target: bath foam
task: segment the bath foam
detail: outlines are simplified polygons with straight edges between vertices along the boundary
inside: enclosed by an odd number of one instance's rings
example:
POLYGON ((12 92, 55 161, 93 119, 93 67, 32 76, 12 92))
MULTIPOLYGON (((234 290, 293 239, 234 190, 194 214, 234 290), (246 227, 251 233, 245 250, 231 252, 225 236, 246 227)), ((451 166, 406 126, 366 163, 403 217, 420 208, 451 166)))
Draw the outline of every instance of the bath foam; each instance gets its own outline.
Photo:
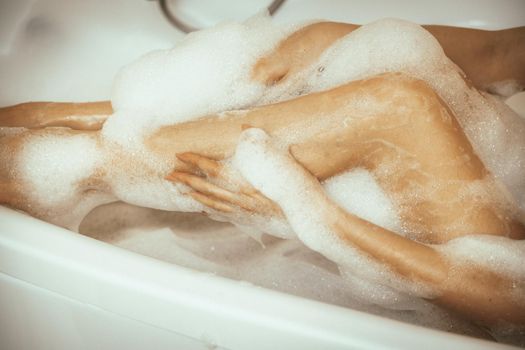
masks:
POLYGON ((523 260, 525 256, 525 240, 511 240, 504 237, 485 235, 472 235, 454 239, 441 246, 436 247, 452 260, 457 261, 461 261, 474 264, 508 277, 516 281, 516 292, 520 292, 518 302, 525 303, 525 270, 523 267, 523 260))
POLYGON ((19 154, 15 170, 19 181, 27 187, 26 193, 34 204, 30 209, 37 216, 54 223, 76 230, 82 219, 90 211, 97 206, 114 200, 111 195, 96 193, 90 193, 79 191, 79 184, 84 181, 89 181, 90 175, 94 173, 101 162, 101 155, 98 149, 97 142, 93 135, 78 134, 48 135, 45 131, 40 134, 25 139, 22 150, 19 154))
MULTIPOLYGON (((513 240, 503 237, 484 235, 472 235, 457 238, 434 248, 443 254, 449 261, 453 261, 455 266, 460 266, 464 264, 468 266, 476 266, 488 271, 492 271, 499 275, 504 276, 510 280, 512 284, 511 296, 516 307, 525 307, 525 270, 523 266, 525 254, 525 240, 513 240)), ((525 346, 525 325, 516 325, 500 321, 499 323, 491 327, 488 331, 496 340, 503 342, 520 346, 525 346)))
POLYGON ((272 23, 270 16, 258 15, 243 23, 228 23, 209 29, 189 34, 173 49, 152 52, 123 68, 115 79, 111 102, 116 113, 105 123, 103 131, 104 136, 128 146, 134 142, 141 141, 141 137, 161 126, 173 124, 228 110, 237 109, 252 105, 259 99, 265 90, 265 85, 251 80, 251 70, 258 58, 276 46, 278 42, 303 25, 279 26, 272 23))
POLYGON ((392 201, 379 186, 371 174, 367 170, 360 168, 356 168, 328 179, 323 184, 324 189, 329 197, 342 208, 351 213, 375 224, 382 227, 398 233, 403 233, 399 217, 392 201))
POLYGON ((78 135, 67 135, 60 137, 52 137, 45 135, 30 138, 25 142, 18 166, 23 181, 32 184, 32 192, 40 203, 46 202, 54 205, 71 197, 71 188, 85 178, 85 174, 93 173, 100 158, 96 150, 96 144, 92 137, 80 134, 78 135))

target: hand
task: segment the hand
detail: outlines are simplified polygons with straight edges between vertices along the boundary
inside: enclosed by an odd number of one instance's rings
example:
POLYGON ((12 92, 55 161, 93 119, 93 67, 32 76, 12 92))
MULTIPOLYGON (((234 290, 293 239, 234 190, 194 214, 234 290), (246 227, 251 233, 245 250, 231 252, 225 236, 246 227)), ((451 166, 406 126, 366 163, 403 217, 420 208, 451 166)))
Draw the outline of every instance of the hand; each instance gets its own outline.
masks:
POLYGON ((194 171, 186 172, 176 170, 167 175, 166 179, 175 183, 182 183, 191 189, 187 194, 207 207, 212 215, 244 227, 250 226, 277 237, 290 238, 295 236, 288 224, 279 206, 262 194, 248 183, 227 163, 222 162, 191 152, 177 154, 177 158, 194 171))

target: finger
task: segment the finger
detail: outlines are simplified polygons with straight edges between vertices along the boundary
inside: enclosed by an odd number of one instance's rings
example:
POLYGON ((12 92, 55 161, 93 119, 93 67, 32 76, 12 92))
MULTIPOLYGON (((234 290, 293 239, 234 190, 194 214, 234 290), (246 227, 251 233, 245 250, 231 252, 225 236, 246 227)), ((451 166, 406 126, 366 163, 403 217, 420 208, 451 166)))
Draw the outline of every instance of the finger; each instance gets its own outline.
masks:
POLYGON ((198 192, 190 192, 189 195, 194 199, 208 207, 216 210, 222 212, 229 213, 233 212, 233 208, 223 203, 203 194, 198 192))
POLYGON ((269 205, 274 206, 274 204, 270 199, 266 197, 261 193, 259 191, 255 190, 256 192, 251 191, 253 192, 246 194, 249 196, 253 198, 257 201, 266 205, 269 205))
POLYGON ((204 179, 200 177, 190 174, 182 172, 174 171, 168 175, 166 179, 173 182, 179 182, 184 184, 202 193, 214 196, 218 198, 226 201, 230 201, 234 200, 235 194, 229 191, 217 186, 210 183, 204 179))
POLYGON ((261 192, 254 188, 250 186, 243 186, 240 190, 240 191, 243 195, 248 196, 259 202, 266 203, 266 202, 270 202, 270 200, 262 194, 261 193, 261 192))
POLYGON ((190 152, 180 153, 176 154, 177 158, 183 162, 194 166, 198 168, 204 172, 208 175, 213 177, 217 177, 222 169, 222 165, 218 161, 190 152))
POLYGON ((182 172, 174 171, 167 176, 166 179, 173 182, 179 182, 184 184, 203 194, 214 197, 217 200, 221 200, 249 211, 255 211, 257 207, 257 204, 254 198, 251 198, 245 195, 242 195, 231 192, 220 187, 210 183, 204 179, 194 175, 182 172))
POLYGON ((184 184, 203 194, 214 197, 218 200, 221 200, 248 210, 253 210, 253 204, 247 202, 247 200, 236 194, 212 184, 197 176, 181 172, 174 171, 167 176, 166 179, 173 182, 179 182, 184 184))
POLYGON ((251 197, 254 204, 253 210, 271 215, 275 215, 281 217, 284 215, 280 207, 274 202, 268 198, 258 191, 252 188, 248 192, 242 191, 245 195, 251 197))
MULTIPOLYGON (((218 161, 201 155, 190 152, 185 152, 176 154, 177 158, 186 164, 191 166, 197 168, 202 171, 207 175, 211 177, 225 181, 226 183, 230 183, 232 177, 227 167, 223 165, 218 161)), ((241 182, 241 192, 249 195, 249 190, 251 187, 241 179, 236 179, 236 181, 241 182)))

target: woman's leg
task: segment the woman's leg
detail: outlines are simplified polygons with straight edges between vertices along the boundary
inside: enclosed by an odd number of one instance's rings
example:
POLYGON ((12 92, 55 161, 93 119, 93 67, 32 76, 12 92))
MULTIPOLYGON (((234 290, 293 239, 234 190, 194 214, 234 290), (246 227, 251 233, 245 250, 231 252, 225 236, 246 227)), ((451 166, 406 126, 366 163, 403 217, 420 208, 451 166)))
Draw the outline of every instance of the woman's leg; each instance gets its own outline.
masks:
MULTIPOLYGON (((355 82, 324 92, 308 95, 281 103, 224 115, 219 118, 211 117, 163 128, 146 140, 146 146, 155 154, 174 164, 177 172, 192 172, 187 161, 176 159, 176 154, 189 152, 218 161, 232 157, 243 127, 249 126, 263 129, 280 143, 282 147, 290 150, 295 159, 320 181, 355 167, 362 167, 372 172, 380 185, 397 203, 401 218, 408 232, 421 241, 438 243, 475 232, 500 235, 517 238, 525 236, 523 226, 507 212, 492 179, 475 153, 454 117, 434 92, 424 82, 397 74, 388 74, 355 82)), ((175 175, 177 182, 189 181, 187 175, 175 175)))
POLYGON ((106 101, 100 102, 74 103, 34 102, 24 103, 12 106, 0 108, 0 127, 23 127, 33 129, 49 127, 66 127, 78 130, 99 130, 108 116, 113 113, 110 102, 106 101))

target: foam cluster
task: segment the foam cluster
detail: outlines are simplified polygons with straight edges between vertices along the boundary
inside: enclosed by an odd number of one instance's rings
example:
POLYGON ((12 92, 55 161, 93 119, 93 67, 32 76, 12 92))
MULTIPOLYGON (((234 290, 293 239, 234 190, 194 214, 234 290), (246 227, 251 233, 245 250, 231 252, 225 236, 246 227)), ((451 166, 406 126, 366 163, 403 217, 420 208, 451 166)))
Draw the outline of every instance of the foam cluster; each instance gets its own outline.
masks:
POLYGON ((299 26, 278 26, 272 23, 270 17, 261 15, 242 23, 227 23, 214 28, 189 34, 171 50, 161 50, 150 53, 122 69, 115 80, 111 99, 115 114, 104 125, 104 136, 126 144, 161 126, 173 124, 228 110, 239 109, 253 105, 262 96, 266 86, 251 79, 251 71, 253 66, 260 57, 271 49, 288 34, 299 26))
POLYGON ((50 133, 45 130, 38 134, 35 133, 25 139, 21 150, 17 155, 17 160, 15 164, 17 182, 26 187, 27 202, 31 203, 30 212, 36 213, 42 218, 60 225, 76 229, 84 217, 95 207, 114 200, 110 194, 104 194, 97 191, 89 192, 89 178, 102 164, 103 156, 98 147, 96 138, 91 134, 50 133))
POLYGON ((393 202, 380 187, 371 173, 363 168, 356 168, 330 178, 323 182, 324 189, 329 197, 339 206, 349 212, 377 225, 388 229, 394 232, 403 233, 401 222, 395 205, 393 202))

